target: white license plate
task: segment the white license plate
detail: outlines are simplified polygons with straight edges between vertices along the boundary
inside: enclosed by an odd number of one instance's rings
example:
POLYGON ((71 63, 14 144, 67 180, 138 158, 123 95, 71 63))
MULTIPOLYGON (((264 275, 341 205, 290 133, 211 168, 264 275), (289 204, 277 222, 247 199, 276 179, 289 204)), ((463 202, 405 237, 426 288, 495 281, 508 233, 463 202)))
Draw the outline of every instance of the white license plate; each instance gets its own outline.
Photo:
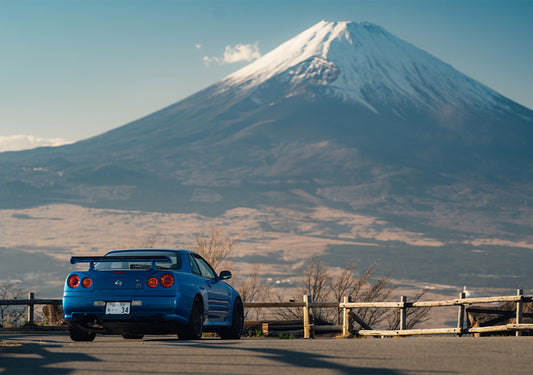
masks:
POLYGON ((112 314, 123 315, 130 314, 130 302, 107 302, 106 305, 106 309, 105 313, 108 314, 112 314))

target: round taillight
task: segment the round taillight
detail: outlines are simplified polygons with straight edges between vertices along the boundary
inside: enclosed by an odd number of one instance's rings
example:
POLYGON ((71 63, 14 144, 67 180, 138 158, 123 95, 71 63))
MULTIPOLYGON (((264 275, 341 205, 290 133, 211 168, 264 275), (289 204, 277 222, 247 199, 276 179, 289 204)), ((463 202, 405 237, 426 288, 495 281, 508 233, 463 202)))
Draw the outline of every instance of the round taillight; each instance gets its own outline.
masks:
POLYGON ((148 287, 153 288, 157 286, 158 282, 157 278, 153 277, 150 277, 147 281, 147 283, 148 287))
POLYGON ((92 280, 88 277, 84 277, 86 278, 83 278, 81 283, 84 288, 89 288, 92 284, 92 280))
POLYGON ((67 280, 67 285, 71 288, 75 288, 79 286, 80 284, 80 279, 78 275, 74 274, 73 274, 69 276, 67 280))
POLYGON ((171 287, 174 283, 174 278, 172 275, 167 273, 168 274, 163 274, 160 278, 160 282, 163 287, 167 288, 171 287))

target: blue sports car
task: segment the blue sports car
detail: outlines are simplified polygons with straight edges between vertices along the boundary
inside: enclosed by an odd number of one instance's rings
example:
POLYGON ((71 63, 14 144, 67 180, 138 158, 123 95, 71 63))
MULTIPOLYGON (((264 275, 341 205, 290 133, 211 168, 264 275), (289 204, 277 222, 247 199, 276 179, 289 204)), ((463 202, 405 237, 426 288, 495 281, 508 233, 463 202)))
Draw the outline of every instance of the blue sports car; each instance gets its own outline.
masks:
POLYGON ((63 308, 68 325, 71 339, 75 341, 93 341, 96 333, 109 334, 120 334, 126 339, 140 339, 145 334, 177 334, 179 339, 200 339, 203 332, 217 332, 222 339, 240 339, 244 320, 243 304, 239 293, 224 281, 231 278, 230 271, 223 271, 218 275, 202 257, 194 252, 186 250, 143 249, 113 250, 104 256, 86 257, 71 257, 71 263, 89 263, 89 271, 69 273, 65 283, 63 298, 63 308))

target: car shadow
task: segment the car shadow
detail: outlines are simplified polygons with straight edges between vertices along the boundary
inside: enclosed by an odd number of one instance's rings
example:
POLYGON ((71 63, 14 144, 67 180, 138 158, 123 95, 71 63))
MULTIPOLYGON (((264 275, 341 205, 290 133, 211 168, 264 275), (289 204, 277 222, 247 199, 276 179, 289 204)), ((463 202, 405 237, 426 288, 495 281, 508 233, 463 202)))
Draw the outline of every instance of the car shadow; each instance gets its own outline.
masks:
POLYGON ((90 362, 99 361, 99 359, 83 353, 61 352, 50 351, 50 349, 60 348, 65 345, 62 344, 38 343, 24 343, 20 344, 5 344, 0 347, 0 372, 8 374, 14 374, 65 375, 73 373, 76 369, 64 367, 51 367, 51 366, 68 362, 90 362))
POLYGON ((304 369, 307 368, 315 370, 320 369, 327 371, 335 371, 340 374, 355 374, 400 375, 404 372, 392 369, 365 367, 345 365, 341 363, 335 362, 336 357, 322 354, 318 354, 315 352, 310 353, 299 351, 285 349, 269 348, 253 348, 236 345, 236 342, 225 342, 217 341, 216 346, 214 341, 210 343, 203 343, 199 341, 182 341, 179 346, 188 346, 196 348, 207 349, 213 350, 221 346, 229 349, 252 353, 258 357, 279 362, 279 363, 304 369))

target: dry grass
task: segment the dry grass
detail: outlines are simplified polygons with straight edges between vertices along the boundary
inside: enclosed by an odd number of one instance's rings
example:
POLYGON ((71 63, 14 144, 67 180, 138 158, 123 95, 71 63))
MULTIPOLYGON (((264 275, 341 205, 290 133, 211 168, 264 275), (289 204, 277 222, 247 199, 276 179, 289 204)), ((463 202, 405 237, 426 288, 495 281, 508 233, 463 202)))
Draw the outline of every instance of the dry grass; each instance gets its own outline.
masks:
POLYGON ((47 254, 62 259, 75 255, 103 252, 127 243, 133 243, 152 237, 157 247, 193 247, 196 236, 214 225, 222 225, 229 236, 241 238, 241 243, 233 255, 240 256, 283 251, 284 260, 304 259, 322 254, 329 245, 347 244, 372 246, 371 240, 377 239, 383 241, 391 240, 427 246, 439 246, 440 242, 417 233, 403 231, 375 218, 352 214, 324 207, 316 209, 309 214, 287 209, 265 208, 261 210, 245 208, 238 208, 227 211, 222 216, 215 218, 195 214, 163 213, 86 208, 67 204, 59 204, 19 210, 0 210, 3 236, 2 246, 8 248, 23 248, 33 251, 47 252, 47 249, 69 249, 64 253, 47 254), (346 229, 339 233, 337 228, 346 229), (266 223, 271 229, 264 229, 266 223))
MULTIPOLYGON (((301 276, 301 268, 307 259, 324 254, 330 245, 353 245, 376 246, 379 252, 379 245, 371 241, 398 241, 415 246, 440 246, 442 242, 419 233, 405 231, 379 218, 353 214, 342 210, 320 207, 305 212, 284 208, 264 207, 260 209, 244 208, 235 208, 216 218, 194 214, 164 213, 87 208, 65 204, 59 204, 19 210, 0 210, 0 221, 2 225, 2 247, 20 249, 26 252, 43 253, 65 263, 73 255, 92 255, 103 254, 111 249, 124 247, 124 244, 139 244, 148 241, 156 247, 171 248, 194 248, 197 236, 215 225, 223 225, 225 234, 232 238, 240 238, 240 242, 231 255, 235 257, 264 256, 273 262, 261 264, 261 274, 275 275, 281 279, 293 278, 296 282, 301 276)), ((432 285, 404 281, 397 294, 412 295, 414 291, 432 285)), ((255 262, 238 261, 235 265, 237 273, 253 269, 255 262)), ((447 286, 435 286, 434 292, 429 293, 424 298, 441 299, 440 291, 447 286)), ((294 291, 274 284, 274 293, 289 295, 294 291)), ((533 247, 530 243, 522 243, 523 247, 533 247)))
POLYGON ((19 343, 12 343, 6 342, 2 340, 0 340, 0 347, 15 347, 23 345, 19 343))

